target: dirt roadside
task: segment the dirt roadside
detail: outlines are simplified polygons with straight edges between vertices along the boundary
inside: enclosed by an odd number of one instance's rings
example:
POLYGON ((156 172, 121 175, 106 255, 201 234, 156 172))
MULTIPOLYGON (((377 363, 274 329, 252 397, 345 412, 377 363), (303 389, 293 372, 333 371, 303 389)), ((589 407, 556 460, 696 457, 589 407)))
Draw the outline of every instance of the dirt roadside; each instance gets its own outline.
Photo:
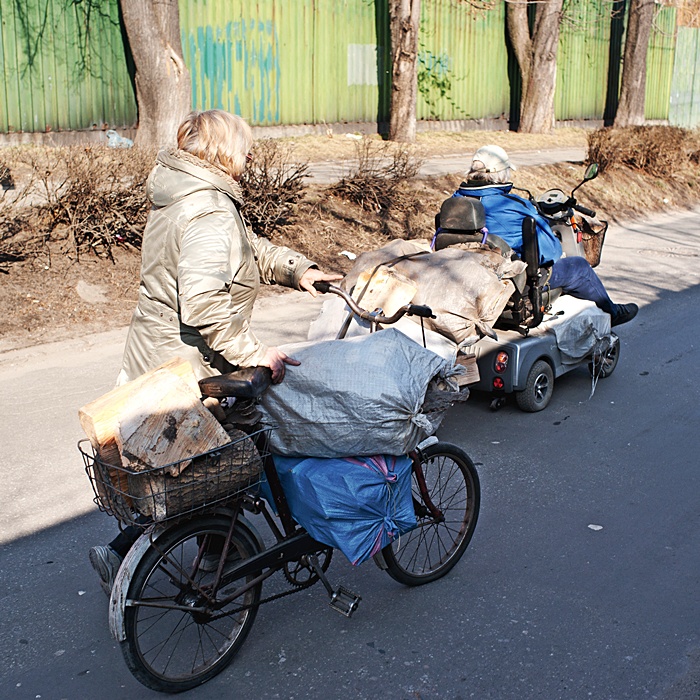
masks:
MULTIPOLYGON (((420 135, 414 154, 424 161, 419 176, 411 185, 412 195, 407 205, 390 211, 370 211, 327 195, 328 181, 341 176, 356 151, 356 139, 344 137, 304 137, 290 140, 297 159, 311 163, 311 175, 304 200, 298 205, 297 222, 272 238, 274 242, 296 248, 318 262, 325 269, 346 273, 352 264, 345 252, 356 253, 375 248, 394 237, 425 238, 431 236, 434 216, 442 200, 458 187, 463 169, 468 165, 470 153, 484 143, 496 143, 506 148, 519 166, 514 183, 535 193, 557 186, 567 191, 577 184, 583 172, 588 132, 582 129, 561 129, 548 137, 498 132, 472 132, 465 134, 432 133, 420 135)), ((140 259, 137 250, 118 249, 114 262, 84 255, 79 262, 64 254, 60 241, 49 244, 44 256, 12 267, 7 274, 0 274, 0 353, 121 328, 128 325, 136 299, 140 259)), ((621 221, 661 211, 688 208, 700 201, 700 185, 692 181, 664 181, 632 172, 605 174, 578 192, 580 202, 598 210, 600 218, 621 221)), ((278 287, 263 287, 261 297, 286 292, 278 287)))

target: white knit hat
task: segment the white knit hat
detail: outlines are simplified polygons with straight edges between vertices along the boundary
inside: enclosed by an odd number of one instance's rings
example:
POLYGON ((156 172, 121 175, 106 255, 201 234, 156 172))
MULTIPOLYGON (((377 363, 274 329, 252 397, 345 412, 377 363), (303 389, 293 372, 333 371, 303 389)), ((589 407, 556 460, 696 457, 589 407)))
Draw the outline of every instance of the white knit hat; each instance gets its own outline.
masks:
POLYGON ((502 147, 495 145, 487 145, 478 149, 474 154, 469 172, 477 171, 491 173, 497 173, 509 169, 515 172, 517 169, 510 161, 506 152, 502 147), (484 167, 479 166, 475 167, 476 162, 482 163, 484 167))

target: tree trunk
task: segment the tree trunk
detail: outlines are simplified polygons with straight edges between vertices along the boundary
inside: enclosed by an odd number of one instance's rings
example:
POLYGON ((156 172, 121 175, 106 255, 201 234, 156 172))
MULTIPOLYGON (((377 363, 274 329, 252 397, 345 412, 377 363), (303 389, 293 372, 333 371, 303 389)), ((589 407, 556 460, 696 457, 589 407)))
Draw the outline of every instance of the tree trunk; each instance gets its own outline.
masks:
POLYGON ((627 34, 624 56, 620 98, 614 122, 614 127, 622 127, 632 125, 643 125, 645 118, 646 60, 654 13, 655 0, 631 0, 629 11, 627 34))
POLYGON ((138 112, 138 127, 135 144, 161 147, 175 145, 177 128, 191 108, 191 90, 189 73, 184 63, 181 44, 178 0, 120 0, 123 19, 136 70, 135 81, 138 112))
POLYGON ((506 7, 506 20, 508 33, 519 68, 521 79, 520 114, 522 114, 524 99, 528 86, 532 60, 532 41, 529 30, 527 2, 515 3, 507 2, 506 7))
POLYGON ((549 133, 554 125, 554 96, 556 84, 556 64, 563 0, 540 0, 536 4, 534 29, 531 36, 527 20, 527 8, 525 3, 507 3, 508 31, 520 69, 523 86, 521 97, 521 113, 518 131, 529 133, 549 133))
POLYGON ((412 143, 416 141, 416 132, 417 63, 420 10, 420 0, 389 0, 389 11, 391 34, 392 76, 389 135, 389 140, 412 143))

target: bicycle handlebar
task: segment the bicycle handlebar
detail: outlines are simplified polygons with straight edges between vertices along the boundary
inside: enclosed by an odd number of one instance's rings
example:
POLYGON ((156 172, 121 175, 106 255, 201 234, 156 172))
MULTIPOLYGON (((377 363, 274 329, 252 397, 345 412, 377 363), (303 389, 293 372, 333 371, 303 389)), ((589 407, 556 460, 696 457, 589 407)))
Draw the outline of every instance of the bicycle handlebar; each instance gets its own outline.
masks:
POLYGON ((395 323, 405 315, 413 315, 425 318, 435 318, 430 307, 422 305, 407 304, 401 307, 392 316, 385 316, 377 311, 370 312, 365 310, 356 303, 354 299, 341 288, 324 281, 319 281, 314 283, 314 288, 321 293, 333 293, 341 297, 346 303, 354 314, 367 321, 384 325, 389 325, 395 323))
POLYGON ((331 286, 329 282, 317 281, 312 284, 316 290, 321 293, 324 294, 329 292, 331 286))

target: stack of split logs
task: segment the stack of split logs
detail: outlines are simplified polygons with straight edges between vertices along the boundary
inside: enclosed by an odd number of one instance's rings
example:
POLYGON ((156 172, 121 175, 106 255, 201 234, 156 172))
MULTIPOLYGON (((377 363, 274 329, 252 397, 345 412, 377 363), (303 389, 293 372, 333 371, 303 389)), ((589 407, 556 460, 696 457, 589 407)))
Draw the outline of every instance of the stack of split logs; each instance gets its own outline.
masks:
POLYGON ((158 521, 200 508, 244 487, 257 478, 261 469, 260 458, 251 440, 243 433, 234 429, 227 431, 202 402, 201 395, 192 367, 187 361, 176 358, 130 382, 118 387, 79 410, 80 422, 95 451, 95 483, 99 499, 106 510, 125 522, 132 522, 137 512, 158 521))

